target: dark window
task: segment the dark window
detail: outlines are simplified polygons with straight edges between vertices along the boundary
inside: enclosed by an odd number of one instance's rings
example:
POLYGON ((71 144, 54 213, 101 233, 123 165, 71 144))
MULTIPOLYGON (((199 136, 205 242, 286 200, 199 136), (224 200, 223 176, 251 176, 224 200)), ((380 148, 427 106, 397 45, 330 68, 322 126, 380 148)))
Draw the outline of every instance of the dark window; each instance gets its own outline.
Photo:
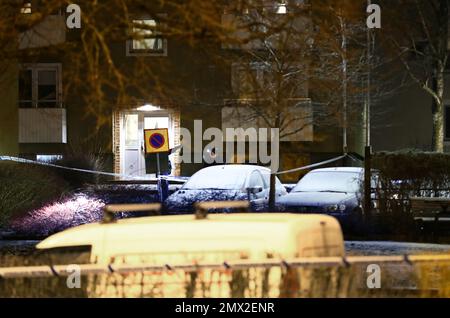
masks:
POLYGON ((450 140, 450 105, 445 107, 445 138, 446 140, 450 140))
POLYGON ((20 71, 19 78, 19 107, 24 108, 52 108, 61 107, 61 80, 60 67, 55 64, 39 64, 25 67, 20 71))
POLYGON ((21 108, 30 108, 33 106, 32 103, 32 71, 30 70, 21 70, 19 76, 19 98, 20 102, 19 103, 21 108))
POLYGON ((43 70, 38 72, 38 108, 50 108, 57 107, 57 76, 55 70, 43 70))

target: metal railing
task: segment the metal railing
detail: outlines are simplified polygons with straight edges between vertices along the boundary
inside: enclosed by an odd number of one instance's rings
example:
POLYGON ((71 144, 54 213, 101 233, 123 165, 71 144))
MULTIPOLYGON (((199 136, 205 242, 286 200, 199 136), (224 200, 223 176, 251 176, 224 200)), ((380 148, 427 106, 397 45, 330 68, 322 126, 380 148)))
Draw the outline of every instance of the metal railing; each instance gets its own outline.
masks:
MULTIPOLYGON (((315 257, 288 259, 284 260, 276 259, 254 260, 244 260, 226 261, 218 263, 164 264, 83 264, 79 265, 80 275, 103 274, 111 274, 116 273, 120 274, 142 272, 157 272, 181 270, 187 272, 196 272, 200 270, 242 270, 252 268, 268 269, 273 267, 294 268, 349 267, 353 265, 381 264, 404 265, 411 265, 421 263, 433 263, 440 264, 448 262, 450 268, 450 255, 397 255, 395 256, 359 256, 337 257, 315 257)), ((0 278, 7 279, 7 278, 42 277, 54 277, 67 276, 73 273, 67 265, 46 265, 42 266, 12 267, 0 268, 0 278)))
POLYGON ((159 215, 162 205, 159 203, 153 203, 151 204, 129 204, 107 205, 104 207, 102 223, 113 223, 115 220, 115 216, 117 213, 132 212, 146 212, 150 215, 159 215))
POLYGON ((210 210, 219 209, 231 209, 235 210, 239 212, 249 212, 250 206, 250 201, 210 201, 208 202, 199 202, 195 203, 195 215, 197 220, 206 219, 207 215, 210 210))

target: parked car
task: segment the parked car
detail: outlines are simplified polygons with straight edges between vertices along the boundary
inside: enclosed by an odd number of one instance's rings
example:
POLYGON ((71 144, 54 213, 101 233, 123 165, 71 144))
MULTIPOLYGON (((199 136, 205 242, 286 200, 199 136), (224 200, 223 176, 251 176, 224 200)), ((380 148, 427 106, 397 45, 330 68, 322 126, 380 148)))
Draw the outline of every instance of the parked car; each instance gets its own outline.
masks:
MULTIPOLYGON (((166 211, 176 213, 185 213, 194 212, 194 203, 205 201, 225 201, 250 200, 253 211, 263 211, 267 206, 269 196, 270 178, 270 169, 261 166, 245 165, 219 165, 202 169, 196 173, 184 184, 182 188, 167 198, 164 204, 166 211)), ((280 197, 288 193, 277 177, 276 182, 276 196, 280 197)))
POLYGON ((361 203, 361 191, 363 184, 364 168, 350 168, 338 167, 313 170, 303 177, 291 191, 288 195, 282 197, 277 200, 277 204, 280 210, 287 212, 302 213, 315 213, 326 214, 334 216, 341 220, 345 220, 348 217, 360 217, 362 212, 361 203))

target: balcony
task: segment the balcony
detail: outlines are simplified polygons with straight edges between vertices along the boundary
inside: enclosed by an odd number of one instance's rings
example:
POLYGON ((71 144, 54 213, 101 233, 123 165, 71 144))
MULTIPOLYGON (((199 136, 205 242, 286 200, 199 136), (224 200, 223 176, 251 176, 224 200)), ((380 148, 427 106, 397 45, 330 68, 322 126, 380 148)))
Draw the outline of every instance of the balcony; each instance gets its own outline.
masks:
POLYGON ((67 143, 66 109, 62 108, 19 108, 19 143, 67 143))

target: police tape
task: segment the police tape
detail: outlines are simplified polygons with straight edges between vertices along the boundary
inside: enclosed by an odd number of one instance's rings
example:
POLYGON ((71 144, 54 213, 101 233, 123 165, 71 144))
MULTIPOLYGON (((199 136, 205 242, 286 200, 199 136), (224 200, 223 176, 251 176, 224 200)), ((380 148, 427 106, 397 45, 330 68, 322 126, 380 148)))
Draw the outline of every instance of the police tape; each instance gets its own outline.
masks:
MULTIPOLYGON (((178 178, 166 176, 161 176, 158 178, 153 178, 134 176, 129 175, 106 172, 77 168, 67 167, 59 165, 43 162, 21 158, 9 156, 0 156, 0 161, 9 161, 21 163, 31 164, 44 166, 86 173, 109 176, 123 179, 155 181, 159 179, 164 179, 170 181, 179 181, 181 180, 186 181, 187 178, 178 178)), ((348 154, 344 154, 344 155, 321 162, 309 165, 275 173, 275 175, 280 175, 313 169, 314 168, 324 166, 331 163, 336 162, 350 156, 348 154)))
POLYGON ((302 167, 292 169, 275 173, 275 175, 279 175, 286 174, 303 171, 308 170, 319 167, 324 166, 328 164, 336 162, 348 157, 348 154, 344 154, 344 155, 334 158, 321 162, 302 167))
POLYGON ((160 179, 171 181, 185 181, 185 178, 179 178, 167 176, 161 176, 158 178, 154 178, 135 176, 107 172, 91 170, 87 169, 76 168, 63 166, 50 163, 21 158, 10 156, 0 156, 0 161, 7 161, 20 163, 37 165, 66 170, 92 174, 108 176, 113 177, 130 180, 153 181, 157 181, 160 179))

